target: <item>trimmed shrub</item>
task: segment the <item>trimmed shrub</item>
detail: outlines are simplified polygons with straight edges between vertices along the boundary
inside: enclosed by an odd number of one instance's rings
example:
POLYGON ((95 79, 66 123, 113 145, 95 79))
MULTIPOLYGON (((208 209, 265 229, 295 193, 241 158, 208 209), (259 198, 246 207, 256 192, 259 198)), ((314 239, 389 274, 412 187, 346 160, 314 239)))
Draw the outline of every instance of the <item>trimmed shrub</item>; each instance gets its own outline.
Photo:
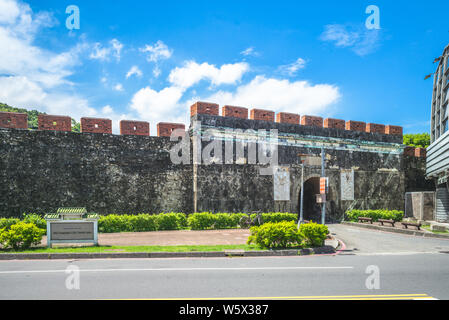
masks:
MULTIPOLYGON (((289 221, 297 221, 298 217, 298 215, 297 214, 289 213, 276 212, 274 213, 262 213, 262 217, 263 223, 271 222, 276 223, 276 222, 289 221)), ((254 220, 257 216, 257 214, 251 214, 251 219, 254 220)))
POLYGON ((187 229, 188 227, 188 223, 186 214, 182 213, 173 213, 177 216, 178 224, 178 229, 187 229))
POLYGON ((27 249, 31 247, 31 245, 37 245, 41 243, 42 238, 44 231, 32 223, 20 222, 10 226, 9 231, 4 228, 0 230, 0 242, 5 249, 11 248, 15 250, 22 250, 27 249))
POLYGON ((162 213, 157 215, 156 214, 157 227, 158 225, 157 230, 175 230, 182 229, 180 225, 181 221, 179 214, 173 213, 162 213))
POLYGON ((214 214, 215 221, 213 227, 215 229, 227 229, 232 227, 233 223, 233 221, 231 217, 231 214, 225 213, 216 213, 218 214, 214 214))
POLYGON ((156 231, 157 229, 157 220, 155 215, 145 214, 139 214, 137 215, 131 215, 128 217, 129 223, 133 232, 139 232, 156 231))
POLYGON ((326 238, 329 233, 328 227, 327 226, 311 222, 309 223, 300 225, 299 232, 304 241, 303 245, 309 247, 314 247, 323 246, 326 238))
POLYGON ((243 213, 235 213, 231 214, 231 228, 235 228, 242 227, 239 225, 241 217, 247 216, 247 214, 243 213))
POLYGON ((280 248, 297 247, 301 245, 302 239, 302 235, 298 232, 297 225, 293 222, 284 221, 282 222, 273 223, 271 222, 265 223, 260 226, 255 226, 250 228, 251 235, 248 239, 247 243, 249 244, 254 243, 260 247, 269 249, 274 248, 280 248))
POLYGON ((214 214, 213 214, 209 212, 204 212, 200 213, 194 213, 192 214, 187 218, 189 227, 193 230, 201 230, 212 229, 214 225, 215 221, 215 219, 214 214))
POLYGON ((4 230, 9 230, 11 226, 21 221, 17 218, 0 218, 0 230, 4 228, 6 229, 4 230))
POLYGON ((47 222, 41 215, 34 213, 27 214, 25 213, 24 212, 22 221, 26 223, 31 223, 35 224, 38 228, 44 230, 44 235, 46 234, 47 230, 47 222))
POLYGON ((101 216, 98 222, 98 226, 99 232, 106 233, 130 232, 134 231, 133 229, 128 215, 123 215, 111 214, 106 216, 101 216))
POLYGON ((397 210, 350 210, 346 212, 346 220, 354 222, 358 222, 358 217, 368 217, 373 219, 373 221, 378 221, 378 219, 384 219, 393 220, 397 222, 401 221, 404 217, 404 212, 397 210))

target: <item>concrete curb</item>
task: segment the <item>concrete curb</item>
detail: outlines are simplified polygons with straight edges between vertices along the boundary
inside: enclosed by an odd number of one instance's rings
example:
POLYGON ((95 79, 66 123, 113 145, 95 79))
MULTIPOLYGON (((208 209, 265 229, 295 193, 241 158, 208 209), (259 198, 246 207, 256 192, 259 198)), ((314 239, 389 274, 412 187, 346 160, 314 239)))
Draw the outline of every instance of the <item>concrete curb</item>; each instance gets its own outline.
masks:
POLYGON ((331 254, 335 253, 338 246, 338 241, 330 242, 327 239, 325 246, 321 247, 303 249, 281 250, 246 251, 240 250, 201 252, 171 252, 119 253, 6 253, 0 254, 0 260, 40 260, 85 259, 115 259, 119 258, 123 259, 136 258, 188 258, 233 257, 247 257, 270 256, 292 256, 318 254, 331 254))
POLYGON ((399 229, 392 227, 384 226, 380 226, 369 224, 365 224, 359 223, 342 221, 341 224, 353 226, 363 228, 383 231, 410 235, 417 236, 433 238, 448 239, 449 239, 449 235, 435 234, 430 232, 414 230, 404 229, 399 229))

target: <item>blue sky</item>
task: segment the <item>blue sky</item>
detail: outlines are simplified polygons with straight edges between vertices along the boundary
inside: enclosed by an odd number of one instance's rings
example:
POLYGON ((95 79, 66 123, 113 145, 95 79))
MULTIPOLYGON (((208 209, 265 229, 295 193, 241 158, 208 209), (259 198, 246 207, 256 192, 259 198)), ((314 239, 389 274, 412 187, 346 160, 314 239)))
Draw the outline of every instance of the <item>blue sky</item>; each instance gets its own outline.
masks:
POLYGON ((444 1, 422 2, 398 1, 241 1, 84 1, 39 0, 34 1, 0 0, 0 101, 17 107, 34 108, 53 114, 68 115, 78 119, 83 116, 107 117, 114 120, 114 132, 118 133, 118 121, 122 119, 150 121, 152 135, 156 134, 156 124, 163 121, 188 123, 189 106, 196 100, 294 113, 403 126, 405 133, 429 132, 432 80, 423 81, 424 76, 433 72, 436 66, 433 61, 449 42, 448 3, 444 1), (66 29, 66 8, 74 4, 80 9, 80 30, 66 29), (379 7, 380 30, 368 30, 364 22, 371 15, 364 12, 370 4, 379 7))

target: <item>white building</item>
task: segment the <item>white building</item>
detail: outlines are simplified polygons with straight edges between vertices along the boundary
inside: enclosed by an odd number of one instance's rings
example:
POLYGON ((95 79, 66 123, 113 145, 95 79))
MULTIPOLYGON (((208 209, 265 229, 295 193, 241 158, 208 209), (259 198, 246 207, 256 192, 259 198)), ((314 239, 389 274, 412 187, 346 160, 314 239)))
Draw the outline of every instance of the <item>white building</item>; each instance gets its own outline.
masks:
POLYGON ((435 219, 440 222, 449 222, 449 184, 448 180, 449 174, 449 127, 448 118, 449 114, 448 110, 449 94, 448 96, 449 84, 449 44, 444 50, 440 58, 438 66, 434 74, 434 80, 432 100, 431 125, 431 144, 427 149, 426 176, 435 180, 436 186, 436 206, 435 219))

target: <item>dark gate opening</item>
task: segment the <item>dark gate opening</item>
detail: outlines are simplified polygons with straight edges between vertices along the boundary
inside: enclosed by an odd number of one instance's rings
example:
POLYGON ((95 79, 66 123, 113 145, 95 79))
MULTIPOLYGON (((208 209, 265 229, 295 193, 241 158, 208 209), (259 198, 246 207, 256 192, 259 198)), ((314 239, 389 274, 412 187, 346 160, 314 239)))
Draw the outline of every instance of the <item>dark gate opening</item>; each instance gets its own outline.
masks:
POLYGON ((321 222, 321 205, 316 202, 316 195, 320 193, 320 177, 313 177, 304 182, 303 215, 304 220, 307 220, 315 222, 321 222))

